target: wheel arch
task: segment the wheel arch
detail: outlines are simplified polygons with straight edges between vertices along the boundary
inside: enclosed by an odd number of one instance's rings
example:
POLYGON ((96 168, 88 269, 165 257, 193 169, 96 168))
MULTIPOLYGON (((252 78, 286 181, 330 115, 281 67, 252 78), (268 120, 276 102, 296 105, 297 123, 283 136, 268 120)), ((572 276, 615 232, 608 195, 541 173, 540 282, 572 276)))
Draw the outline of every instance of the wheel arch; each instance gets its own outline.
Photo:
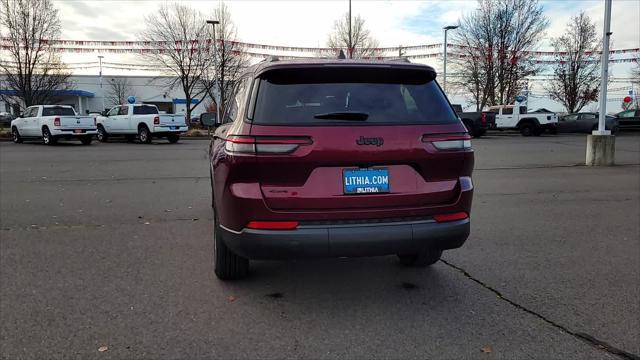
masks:
POLYGON ((526 124, 530 124, 536 126, 540 126, 539 120, 535 118, 523 118, 522 120, 521 118, 517 125, 518 128, 523 125, 526 124))

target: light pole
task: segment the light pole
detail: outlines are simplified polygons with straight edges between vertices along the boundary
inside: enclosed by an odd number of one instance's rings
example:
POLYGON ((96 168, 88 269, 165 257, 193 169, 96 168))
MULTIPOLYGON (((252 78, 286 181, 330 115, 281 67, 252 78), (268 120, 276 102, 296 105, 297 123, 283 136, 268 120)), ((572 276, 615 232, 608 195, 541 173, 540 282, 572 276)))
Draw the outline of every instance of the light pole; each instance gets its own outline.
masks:
POLYGON ((450 30, 456 29, 460 26, 458 25, 449 25, 451 26, 446 26, 443 28, 444 32, 444 46, 443 77, 443 88, 446 95, 447 85, 447 69, 447 31, 450 30))
POLYGON ((105 95, 103 87, 102 68, 102 58, 105 56, 100 55, 98 56, 99 60, 99 76, 100 86, 102 98, 102 106, 101 113, 105 111, 105 100, 104 102, 105 95))
POLYGON ((606 108, 607 100, 608 69, 609 51, 609 41, 611 34, 610 28, 611 24, 611 12, 612 0, 605 0, 604 28, 603 33, 602 65, 601 72, 601 82, 599 102, 599 115, 598 130, 593 131, 587 138, 586 158, 585 162, 587 166, 607 166, 614 165, 615 161, 615 137, 610 131, 605 129, 606 108))
MULTIPOLYGON (((217 20, 206 20, 207 24, 211 24, 213 29, 213 57, 214 79, 214 84, 218 87, 219 85, 217 79, 216 80, 217 74, 217 70, 216 66, 217 62, 216 63, 217 51, 216 43, 215 26, 220 22, 217 20)), ((218 88, 218 93, 217 99, 214 98, 216 105, 216 122, 220 124, 223 121, 220 117, 220 109, 219 92, 218 88)))
POLYGON ((351 59, 353 58, 352 53, 353 52, 352 45, 352 21, 351 16, 352 18, 351 9, 351 0, 349 0, 349 15, 348 13, 349 21, 349 34, 348 32, 349 40, 348 49, 349 59, 351 59))
POLYGON ((608 71, 609 49, 609 43, 611 32, 610 33, 611 15, 611 8, 612 4, 611 0, 605 0, 605 12, 603 36, 603 46, 601 64, 602 62, 601 75, 601 80, 599 102, 599 115, 598 130, 593 132, 594 135, 607 135, 611 133, 605 130, 606 107, 607 97, 608 71))

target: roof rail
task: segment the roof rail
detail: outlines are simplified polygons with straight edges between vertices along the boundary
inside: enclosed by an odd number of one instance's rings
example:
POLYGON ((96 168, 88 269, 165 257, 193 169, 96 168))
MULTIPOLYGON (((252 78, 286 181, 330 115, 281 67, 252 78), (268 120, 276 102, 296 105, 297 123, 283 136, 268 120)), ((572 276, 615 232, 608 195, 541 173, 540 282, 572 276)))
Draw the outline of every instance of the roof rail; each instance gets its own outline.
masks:
POLYGON ((411 63, 411 62, 408 58, 404 57, 398 57, 394 58, 386 59, 386 61, 398 62, 411 63))

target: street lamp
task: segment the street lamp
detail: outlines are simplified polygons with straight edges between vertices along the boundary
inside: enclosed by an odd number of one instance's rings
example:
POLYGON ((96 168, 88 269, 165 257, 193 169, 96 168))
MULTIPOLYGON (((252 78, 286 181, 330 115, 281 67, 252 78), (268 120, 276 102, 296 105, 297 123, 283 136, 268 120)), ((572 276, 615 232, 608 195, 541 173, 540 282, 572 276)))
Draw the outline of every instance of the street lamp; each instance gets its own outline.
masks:
MULTIPOLYGON (((206 23, 212 25, 213 31, 213 57, 214 79, 214 84, 218 87, 218 82, 216 78, 217 74, 216 64, 216 60, 217 52, 216 43, 215 26, 220 23, 218 20, 207 20, 206 23)), ((216 103, 216 115, 217 123, 221 123, 222 121, 220 117, 220 109, 219 88, 218 93, 217 99, 214 99, 216 103)))
POLYGON ((443 88, 446 95, 447 85, 446 81, 447 71, 447 31, 456 29, 460 26, 458 25, 449 25, 451 26, 446 26, 443 28, 444 32, 444 51, 443 72, 443 88))
POLYGON ((103 87, 102 68, 102 58, 104 58, 104 56, 100 55, 98 56, 99 60, 99 76, 100 86, 102 98, 102 107, 101 112, 105 111, 105 104, 104 100, 105 96, 103 87))

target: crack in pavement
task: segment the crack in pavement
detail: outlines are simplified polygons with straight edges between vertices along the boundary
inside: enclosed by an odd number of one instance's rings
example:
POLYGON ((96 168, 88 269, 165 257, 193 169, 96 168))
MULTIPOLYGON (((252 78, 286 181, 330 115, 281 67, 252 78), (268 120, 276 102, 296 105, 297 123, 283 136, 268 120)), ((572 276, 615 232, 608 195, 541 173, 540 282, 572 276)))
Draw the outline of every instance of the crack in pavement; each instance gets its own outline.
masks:
POLYGON ((532 315, 567 334, 572 336, 597 348, 611 354, 616 355, 626 360, 640 360, 640 356, 615 347, 586 333, 573 331, 563 325, 559 324, 536 312, 504 296, 498 290, 478 279, 474 277, 464 269, 445 260, 441 259, 440 261, 452 268, 460 272, 466 277, 492 292, 500 299, 520 310, 532 315))

